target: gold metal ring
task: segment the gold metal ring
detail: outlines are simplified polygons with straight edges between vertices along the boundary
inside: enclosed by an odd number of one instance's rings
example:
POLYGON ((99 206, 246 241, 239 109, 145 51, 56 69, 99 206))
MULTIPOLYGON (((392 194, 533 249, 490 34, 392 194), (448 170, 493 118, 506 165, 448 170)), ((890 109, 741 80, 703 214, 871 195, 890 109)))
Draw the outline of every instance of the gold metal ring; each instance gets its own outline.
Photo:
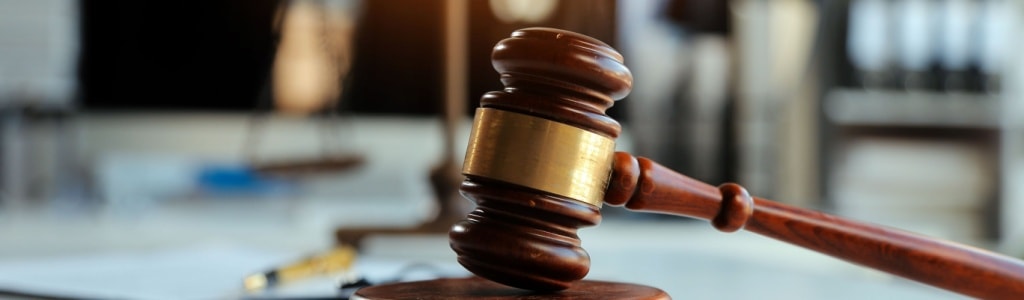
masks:
POLYGON ((576 127, 533 116, 489 108, 477 108, 463 168, 463 174, 488 178, 539 190, 566 197, 596 206, 601 207, 610 175, 615 145, 613 139, 576 127))

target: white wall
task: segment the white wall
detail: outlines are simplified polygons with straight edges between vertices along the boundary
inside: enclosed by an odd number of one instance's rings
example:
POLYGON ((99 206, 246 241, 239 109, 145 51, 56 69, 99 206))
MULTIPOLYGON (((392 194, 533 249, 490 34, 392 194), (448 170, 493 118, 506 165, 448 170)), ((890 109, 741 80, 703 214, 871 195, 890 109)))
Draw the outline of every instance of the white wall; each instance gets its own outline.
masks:
POLYGON ((27 102, 34 105, 63 106, 70 104, 76 84, 75 73, 79 41, 77 0, 0 0, 0 107, 11 105, 23 105, 27 102))

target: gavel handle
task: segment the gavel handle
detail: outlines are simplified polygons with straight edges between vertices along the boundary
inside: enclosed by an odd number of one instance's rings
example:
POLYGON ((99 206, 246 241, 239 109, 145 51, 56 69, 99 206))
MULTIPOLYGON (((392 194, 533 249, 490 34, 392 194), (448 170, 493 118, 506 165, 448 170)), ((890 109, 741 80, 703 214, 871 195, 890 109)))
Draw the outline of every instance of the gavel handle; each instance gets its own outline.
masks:
POLYGON ((984 299, 1024 299, 1024 262, 985 250, 884 227, 845 219, 822 213, 749 196, 745 189, 735 184, 725 184, 715 187, 674 172, 645 158, 636 158, 627 153, 619 152, 615 154, 612 175, 604 201, 611 205, 623 205, 632 210, 673 214, 710 220, 717 229, 727 232, 744 229, 854 263, 958 293, 984 299))

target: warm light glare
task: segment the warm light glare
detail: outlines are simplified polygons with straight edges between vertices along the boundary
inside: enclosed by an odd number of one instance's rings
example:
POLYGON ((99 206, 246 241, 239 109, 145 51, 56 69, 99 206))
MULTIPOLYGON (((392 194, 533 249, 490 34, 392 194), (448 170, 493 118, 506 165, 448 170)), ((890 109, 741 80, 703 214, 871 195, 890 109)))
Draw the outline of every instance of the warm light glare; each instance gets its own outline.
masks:
POLYGON ((306 115, 321 109, 337 99, 340 94, 340 82, 347 68, 345 63, 351 25, 348 20, 322 12, 326 8, 307 1, 297 1, 288 8, 282 23, 280 44, 274 66, 274 97, 277 110, 286 114, 306 115))
POLYGON ((553 13, 558 4, 558 0, 489 0, 492 11, 498 19, 504 22, 509 23, 521 22, 526 23, 536 23, 541 22, 549 18, 553 13))

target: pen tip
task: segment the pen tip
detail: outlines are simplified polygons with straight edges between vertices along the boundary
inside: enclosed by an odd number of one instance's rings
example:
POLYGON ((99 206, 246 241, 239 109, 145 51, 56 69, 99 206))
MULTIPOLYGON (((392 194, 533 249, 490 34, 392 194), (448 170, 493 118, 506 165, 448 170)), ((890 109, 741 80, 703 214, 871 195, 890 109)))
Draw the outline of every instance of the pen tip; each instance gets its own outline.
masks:
POLYGON ((243 281, 243 285, 246 290, 257 290, 265 288, 268 284, 267 277, 263 274, 253 274, 245 277, 243 281))

